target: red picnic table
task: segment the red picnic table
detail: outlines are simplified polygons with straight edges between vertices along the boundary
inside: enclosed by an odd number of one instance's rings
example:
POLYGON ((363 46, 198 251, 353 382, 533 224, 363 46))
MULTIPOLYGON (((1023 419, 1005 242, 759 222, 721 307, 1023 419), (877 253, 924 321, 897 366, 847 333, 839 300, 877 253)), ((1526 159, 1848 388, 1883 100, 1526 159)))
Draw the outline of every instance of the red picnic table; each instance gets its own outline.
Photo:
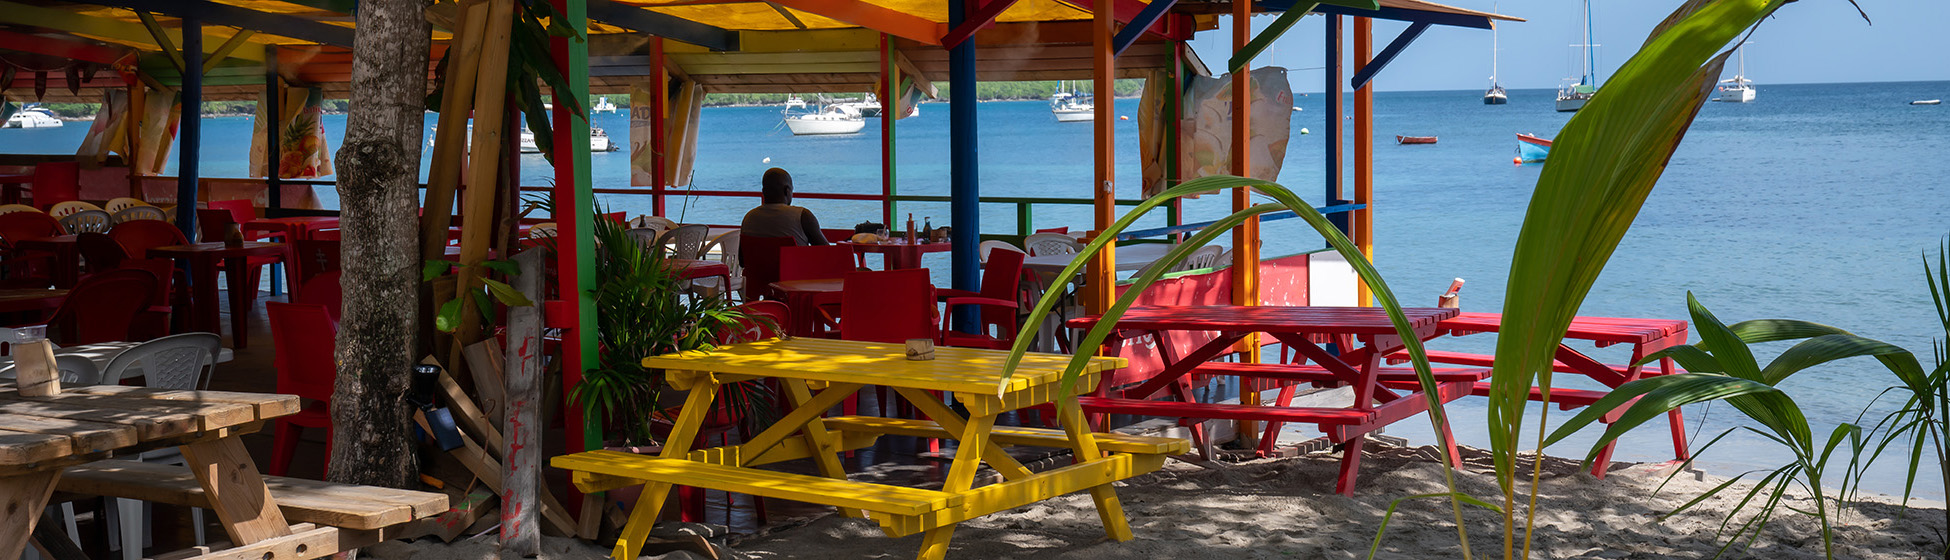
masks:
POLYGON ((870 244, 843 242, 837 244, 852 248, 858 256, 867 253, 880 253, 884 255, 885 270, 922 268, 922 256, 926 253, 952 251, 952 243, 921 243, 909 244, 900 239, 894 242, 870 244))
MULTIPOLYGON (((226 273, 232 320, 232 341, 234 348, 241 350, 247 348, 247 322, 254 304, 256 289, 248 283, 247 263, 250 257, 275 256, 281 259, 288 253, 285 244, 279 243, 247 241, 236 247, 231 247, 221 242, 201 243, 150 248, 147 257, 175 259, 187 264, 192 274, 192 316, 196 331, 220 332, 221 324, 217 280, 217 262, 223 261, 226 273)), ((191 312, 178 308, 177 313, 191 312)))
POLYGON ((791 309, 791 323, 788 327, 788 334, 795 336, 815 337, 819 335, 819 305, 837 303, 845 283, 844 279, 834 278, 832 279, 811 279, 774 282, 769 286, 784 296, 785 302, 791 309))
MULTIPOLYGON (((1160 306, 1129 308, 1117 321, 1118 337, 1153 336, 1167 363, 1165 369, 1132 387, 1116 390, 1102 383, 1097 396, 1080 399, 1085 411, 1095 414, 1111 413, 1182 418, 1181 422, 1216 419, 1269 422, 1260 450, 1271 451, 1280 422, 1315 424, 1333 443, 1345 446, 1336 491, 1352 496, 1365 435, 1391 423, 1426 411, 1427 405, 1412 368, 1382 368, 1383 357, 1404 347, 1384 309, 1355 307, 1225 306, 1160 306), (1266 406, 1195 402, 1191 377, 1225 376, 1273 381, 1283 386, 1276 403, 1266 406), (1265 333, 1294 349, 1313 364, 1207 362, 1232 351, 1237 342, 1254 333, 1265 333), (1298 382, 1322 386, 1352 386, 1356 397, 1346 408, 1290 406, 1298 382), (1216 331, 1216 337, 1182 356, 1176 356, 1162 334, 1167 331, 1216 331), (1340 354, 1329 353, 1312 340, 1324 336, 1339 340, 1340 354), (1164 393, 1178 401, 1149 400, 1164 393)), ((1436 371, 1440 397, 1445 403, 1468 395, 1475 382, 1487 376, 1488 369, 1449 368, 1436 371)), ((1457 314, 1455 309, 1411 308, 1404 310, 1417 337, 1424 340, 1439 335, 1438 323, 1457 314)), ((1099 316, 1070 319, 1068 327, 1087 329, 1099 322, 1099 316)), ((1203 451, 1210 453, 1201 429, 1192 430, 1203 451)), ((1106 348, 1116 350, 1123 345, 1107 341, 1106 348)))
MULTIPOLYGON (((1681 373, 1671 358, 1661 358, 1657 369, 1648 369, 1636 364, 1650 354, 1686 343, 1688 338, 1688 323, 1680 320, 1574 316, 1565 336, 1566 340, 1590 340, 1599 348, 1620 344, 1632 344, 1631 360, 1625 365, 1606 364, 1561 343, 1555 353, 1554 372, 1581 374, 1612 389, 1647 376, 1681 373)), ((1500 331, 1501 313, 1461 313, 1440 322, 1438 329, 1457 336, 1500 331)), ((1551 401, 1564 410, 1591 405, 1609 392, 1552 387, 1551 391, 1551 401)), ((1493 365, 1493 356, 1457 352, 1429 351, 1430 361, 1437 363, 1488 367, 1493 365)), ((1676 460, 1684 460, 1689 456, 1682 412, 1675 408, 1668 415, 1676 460)), ((1617 442, 1613 440, 1595 459, 1592 473, 1600 478, 1604 476, 1617 442)), ((1474 387, 1474 395, 1489 395, 1489 383, 1483 382, 1474 387)), ((1614 422, 1626 407, 1621 407, 1601 420, 1606 423, 1614 422)), ((1530 400, 1542 400, 1542 391, 1532 388, 1530 400)), ((1407 360, 1405 352, 1389 356, 1390 361, 1407 360)))

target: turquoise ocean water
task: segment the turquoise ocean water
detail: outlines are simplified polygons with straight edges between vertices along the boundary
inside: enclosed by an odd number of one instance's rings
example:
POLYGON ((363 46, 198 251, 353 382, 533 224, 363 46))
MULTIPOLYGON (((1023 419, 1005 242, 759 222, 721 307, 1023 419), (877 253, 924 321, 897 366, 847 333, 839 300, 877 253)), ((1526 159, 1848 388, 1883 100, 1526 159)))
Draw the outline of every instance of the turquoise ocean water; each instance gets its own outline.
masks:
MULTIPOLYGON (((1796 318, 1831 324, 1918 351, 1926 362, 1935 319, 1918 260, 1950 230, 1950 107, 1909 107, 1908 100, 1950 97, 1950 81, 1870 84, 1762 85, 1756 103, 1707 105, 1580 312, 1589 315, 1685 319, 1685 296, 1690 290, 1723 319, 1796 318)), ((1428 306, 1453 277, 1466 278, 1464 309, 1496 312, 1502 305, 1509 255, 1540 165, 1512 165, 1518 131, 1552 137, 1570 115, 1551 112, 1551 90, 1513 90, 1507 106, 1483 106, 1475 91, 1379 93, 1376 104, 1376 263, 1406 303, 1428 306), (1436 146, 1396 146, 1396 134, 1439 136, 1436 146)), ((776 165, 793 171, 800 192, 879 193, 879 123, 854 136, 793 137, 780 126, 776 107, 705 108, 695 178, 696 189, 753 190, 762 170, 776 165)), ((1041 102, 993 102, 979 108, 983 195, 1089 197, 1091 127, 1054 122, 1041 102)), ((1853 360, 1807 370, 1784 384, 1822 434, 1837 423, 1853 421, 1894 379, 1869 360, 1853 360)), ((899 123, 899 186, 903 194, 946 195, 948 188, 947 104, 938 103, 899 123)), ((1324 99, 1319 94, 1296 97, 1295 130, 1280 181, 1314 202, 1322 196, 1324 99)), ((243 176, 250 124, 247 118, 206 119, 203 171, 208 176, 243 176)), ((1704 469, 1726 474, 1776 466, 1788 457, 1757 436, 1736 433, 1700 458, 1704 469)), ((86 128, 77 122, 58 130, 0 130, 0 153, 71 153, 86 128)), ((671 200, 673 217, 692 222, 735 223, 751 200, 698 197, 671 200)), ((1626 436, 1617 458, 1655 462, 1672 456, 1662 421, 1626 436)), ((1267 256, 1316 249, 1321 242, 1296 219, 1266 225, 1267 256)), ((1118 127, 1120 198, 1137 197, 1137 128, 1127 121, 1118 127)), ((832 228, 880 217, 874 203, 804 200, 832 228)), ((1689 408, 1689 426, 1699 444, 1738 423, 1730 407, 1689 408)), ((1480 398, 1452 404, 1455 430, 1465 443, 1487 446, 1480 398)), ((595 186, 627 186, 627 152, 593 155, 595 186)), ((1036 227, 1088 225, 1086 206, 1037 209, 1036 227)), ((1874 469, 1865 490, 1901 493, 1900 458, 1874 469)), ((985 205, 982 231, 1007 232, 1016 228, 1013 206, 985 205)), ((1488 353, 1495 339, 1481 335, 1435 341, 1433 348, 1488 353)), ((523 185, 546 185, 552 174, 540 156, 522 156, 523 185)), ((1187 204, 1190 220, 1222 216, 1230 197, 1212 197, 1187 204)), ((628 137, 626 115, 600 114, 593 121, 621 142, 628 137)), ((648 197, 609 195, 603 201, 614 209, 648 213, 648 197)), ((1430 442, 1426 421, 1415 419, 1390 427, 1395 434, 1430 442)), ((946 222, 947 205, 909 203, 900 210, 946 222)), ((1941 478, 1924 475, 1917 494, 1942 500, 1941 478)), ((1549 449, 1556 455, 1582 456, 1587 437, 1549 449)), ((333 148, 342 139, 343 116, 326 117, 333 148)), ((1594 350, 1600 360, 1625 360, 1624 348, 1594 350)), ((1118 100, 1119 114, 1136 115, 1137 99, 1118 100)), ((945 284, 945 258, 929 259, 945 284)), ((1886 402, 1872 410, 1872 420, 1895 406, 1886 402)), ((1775 345, 1760 353, 1763 360, 1786 347, 1775 345)), ((1588 385, 1560 376, 1561 387, 1588 385)))

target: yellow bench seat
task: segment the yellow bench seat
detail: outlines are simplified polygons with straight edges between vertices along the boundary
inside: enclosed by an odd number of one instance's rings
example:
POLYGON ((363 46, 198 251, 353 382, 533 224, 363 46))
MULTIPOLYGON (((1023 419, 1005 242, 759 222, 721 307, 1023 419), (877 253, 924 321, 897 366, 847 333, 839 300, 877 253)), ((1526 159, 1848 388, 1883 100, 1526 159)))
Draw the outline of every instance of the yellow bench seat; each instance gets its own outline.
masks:
MULTIPOLYGON (((823 420, 825 427, 832 430, 943 439, 952 439, 960 437, 928 420, 858 416, 844 416, 823 420)), ((1114 453, 1173 455, 1189 453, 1191 443, 1185 439, 1108 433, 1096 433, 1094 439, 1101 450, 1114 453)), ((997 445, 1068 448, 1072 445, 1064 431, 1054 429, 997 425, 991 430, 990 437, 997 445)))
POLYGON ((964 497, 940 491, 915 489, 805 475, 717 465, 677 458, 667 458, 603 450, 596 450, 551 458, 551 466, 565 470, 720 490, 751 495, 800 501, 902 516, 918 516, 961 506, 964 497))

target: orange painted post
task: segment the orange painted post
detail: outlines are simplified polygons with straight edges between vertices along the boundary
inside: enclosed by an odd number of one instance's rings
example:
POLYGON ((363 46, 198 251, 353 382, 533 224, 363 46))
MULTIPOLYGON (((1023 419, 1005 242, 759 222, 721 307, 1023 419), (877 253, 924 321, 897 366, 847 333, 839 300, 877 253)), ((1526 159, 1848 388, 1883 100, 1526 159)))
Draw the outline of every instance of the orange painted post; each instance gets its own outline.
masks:
MULTIPOLYGON (((1352 214, 1352 240, 1367 259, 1373 260, 1373 246, 1372 213, 1374 178, 1374 125, 1373 120, 1374 98, 1374 81, 1370 80, 1355 92, 1354 106, 1354 203, 1366 206, 1352 214)), ((1357 75, 1372 62, 1373 54, 1372 18, 1356 17, 1354 21, 1355 65, 1357 75)), ((1357 285, 1357 305, 1372 306, 1372 295, 1369 287, 1364 281, 1357 285)))
MULTIPOLYGON (((1254 216, 1233 229, 1233 247, 1232 304, 1248 306, 1258 305, 1259 239, 1259 219, 1254 216)), ((1232 123, 1232 173, 1239 176, 1250 176, 1251 162, 1249 158, 1251 94, 1251 63, 1247 60, 1232 75, 1233 108, 1232 123)), ((1233 51, 1243 50, 1252 38, 1251 2, 1233 2, 1233 51)), ((1241 341, 1241 362, 1259 363, 1259 336, 1253 333, 1241 341)), ((1240 403, 1248 405, 1259 405, 1259 382, 1247 381, 1241 384, 1240 403)), ((1255 421, 1240 421, 1236 432, 1245 444, 1257 447, 1255 421)), ((1251 188, 1236 188, 1233 194, 1233 211, 1241 211, 1253 205, 1251 188)))
POLYGON ((666 216, 665 190, 668 183, 667 172, 668 160, 665 149, 667 141, 666 133, 668 96, 668 72, 665 66, 664 38, 652 37, 650 41, 650 90, 651 135, 650 148, 652 152, 653 194, 653 215, 666 216))
POLYGON ((895 122, 905 109, 899 105, 898 98, 900 76, 891 36, 882 32, 880 36, 880 63, 882 87, 879 96, 881 107, 883 197, 882 202, 883 224, 891 225, 895 223, 894 197, 896 193, 895 122))
MULTIPOLYGON (((1112 41, 1115 32, 1113 2, 1097 2, 1093 13, 1092 28, 1095 172, 1093 185, 1093 234, 1109 227, 1116 220, 1114 162, 1115 106, 1115 64, 1112 41)), ((1087 312, 1092 314, 1103 313, 1113 299, 1116 267, 1115 246, 1106 246, 1092 261, 1088 270, 1089 286, 1085 303, 1087 312)))

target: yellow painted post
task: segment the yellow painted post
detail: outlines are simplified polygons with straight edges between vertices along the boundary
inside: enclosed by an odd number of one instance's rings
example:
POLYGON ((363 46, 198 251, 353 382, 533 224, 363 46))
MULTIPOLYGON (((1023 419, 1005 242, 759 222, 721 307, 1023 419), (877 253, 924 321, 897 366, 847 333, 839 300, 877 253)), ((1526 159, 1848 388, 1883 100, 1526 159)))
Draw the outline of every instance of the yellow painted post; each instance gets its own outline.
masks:
MULTIPOLYGON (((1374 179, 1374 125, 1373 121, 1374 99, 1374 81, 1370 80, 1354 93, 1354 175, 1355 189, 1353 202, 1365 206, 1352 214, 1352 240, 1367 259, 1373 260, 1373 228, 1372 212, 1374 179)), ((1355 65, 1357 75, 1372 62, 1373 52, 1372 18, 1355 17, 1355 65)), ((1365 281, 1357 284, 1357 305, 1372 306, 1372 293, 1365 281)))

